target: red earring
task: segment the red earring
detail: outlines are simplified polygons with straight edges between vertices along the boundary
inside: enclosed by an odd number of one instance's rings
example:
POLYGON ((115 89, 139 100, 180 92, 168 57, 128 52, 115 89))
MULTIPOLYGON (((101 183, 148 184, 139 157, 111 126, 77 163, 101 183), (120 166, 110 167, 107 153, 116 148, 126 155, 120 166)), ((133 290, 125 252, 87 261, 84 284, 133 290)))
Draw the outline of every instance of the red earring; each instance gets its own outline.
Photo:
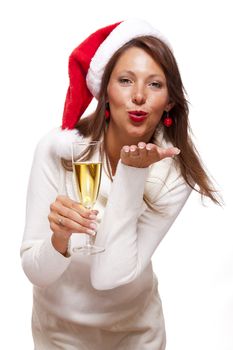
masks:
POLYGON ((107 121, 110 117, 110 112, 109 105, 110 104, 106 103, 105 110, 105 117, 107 121))
POLYGON ((164 119, 163 118, 163 123, 166 127, 170 127, 173 123, 173 119, 169 116, 169 112, 167 111, 166 110, 166 115, 164 119))

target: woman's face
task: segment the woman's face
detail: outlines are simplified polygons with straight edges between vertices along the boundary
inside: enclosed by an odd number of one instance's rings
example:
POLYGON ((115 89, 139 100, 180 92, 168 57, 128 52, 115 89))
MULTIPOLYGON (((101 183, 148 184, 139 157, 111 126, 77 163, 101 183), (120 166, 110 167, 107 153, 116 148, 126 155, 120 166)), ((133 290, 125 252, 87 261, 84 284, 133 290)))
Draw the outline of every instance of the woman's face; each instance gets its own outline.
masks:
POLYGON ((133 47, 126 50, 120 57, 111 74, 107 89, 107 101, 109 102, 111 117, 110 115, 109 131, 129 141, 128 143, 135 141, 141 141, 148 142, 153 134, 162 116, 164 110, 169 110, 172 106, 169 99, 165 75, 161 67, 154 61, 150 55, 140 48, 133 47))

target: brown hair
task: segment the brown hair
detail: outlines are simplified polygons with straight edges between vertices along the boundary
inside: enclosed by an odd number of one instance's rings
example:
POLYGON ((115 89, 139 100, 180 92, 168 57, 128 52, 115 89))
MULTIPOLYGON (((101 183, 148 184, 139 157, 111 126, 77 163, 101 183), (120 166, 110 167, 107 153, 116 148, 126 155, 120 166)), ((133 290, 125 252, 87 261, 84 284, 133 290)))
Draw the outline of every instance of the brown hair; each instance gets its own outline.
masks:
MULTIPOLYGON (((166 79, 168 92, 170 99, 174 104, 174 106, 169 113, 173 120, 173 125, 169 128, 164 128, 164 136, 166 140, 170 142, 181 150, 180 154, 177 158, 177 162, 183 177, 190 187, 197 191, 203 196, 207 196, 215 203, 220 204, 219 197, 200 159, 200 157, 193 143, 190 135, 191 131, 188 120, 188 112, 189 114, 188 102, 185 96, 186 94, 181 78, 177 64, 173 54, 167 45, 159 39, 152 36, 142 36, 133 39, 120 48, 112 57, 106 66, 101 85, 98 103, 95 112, 88 117, 81 119, 76 126, 79 131, 85 136, 91 136, 93 140, 98 140, 102 135, 105 141, 106 127, 105 114, 107 91, 108 83, 112 72, 119 58, 128 48, 137 47, 144 50, 160 65, 164 72, 166 79)), ((110 178, 111 176, 109 161, 107 162, 110 178)), ((109 154, 105 142, 105 150, 106 156, 109 154)))

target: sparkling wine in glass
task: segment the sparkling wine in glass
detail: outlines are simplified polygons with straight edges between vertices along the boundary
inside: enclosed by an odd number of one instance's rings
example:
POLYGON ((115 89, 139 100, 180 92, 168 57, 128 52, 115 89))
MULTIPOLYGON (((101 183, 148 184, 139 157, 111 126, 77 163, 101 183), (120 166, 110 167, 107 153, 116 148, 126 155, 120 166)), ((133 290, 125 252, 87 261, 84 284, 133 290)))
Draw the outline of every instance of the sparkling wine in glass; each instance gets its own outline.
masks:
MULTIPOLYGON (((92 141, 88 142, 82 141, 72 143, 72 162, 74 178, 76 188, 76 192, 79 200, 81 204, 85 207, 89 209, 93 208, 98 196, 101 178, 102 165, 101 158, 101 141, 92 141)), ((87 255, 96 254, 104 251, 106 249, 97 246, 93 244, 94 238, 87 234, 86 235, 86 244, 73 248, 74 253, 79 253, 87 255)))

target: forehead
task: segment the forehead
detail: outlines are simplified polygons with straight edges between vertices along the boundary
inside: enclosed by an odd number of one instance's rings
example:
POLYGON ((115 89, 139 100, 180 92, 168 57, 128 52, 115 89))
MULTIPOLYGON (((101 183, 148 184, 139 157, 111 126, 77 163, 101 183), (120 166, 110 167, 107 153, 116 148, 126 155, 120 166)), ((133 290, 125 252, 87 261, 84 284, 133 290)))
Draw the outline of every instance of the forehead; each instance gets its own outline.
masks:
POLYGON ((117 61, 113 70, 113 71, 117 72, 123 70, 134 70, 135 72, 146 71, 150 72, 150 74, 159 74, 165 76, 162 68, 158 62, 149 54, 144 50, 141 48, 136 47, 132 47, 127 49, 120 55, 120 56, 117 61))

